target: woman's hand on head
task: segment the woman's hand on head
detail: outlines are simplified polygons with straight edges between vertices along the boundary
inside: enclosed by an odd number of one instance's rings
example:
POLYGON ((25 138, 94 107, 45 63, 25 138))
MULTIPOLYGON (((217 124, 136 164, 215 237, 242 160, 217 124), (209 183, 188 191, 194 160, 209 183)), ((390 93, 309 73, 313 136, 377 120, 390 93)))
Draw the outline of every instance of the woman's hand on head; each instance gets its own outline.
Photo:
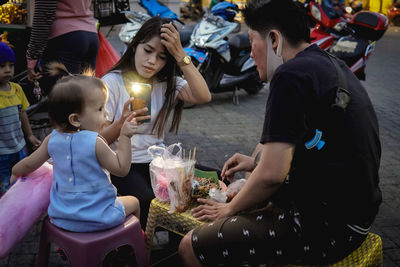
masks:
POLYGON ((186 54, 181 44, 180 37, 179 33, 172 23, 167 23, 169 24, 163 24, 161 28, 161 41, 162 45, 164 45, 168 51, 175 59, 178 63, 186 54))
POLYGON ((214 220, 226 218, 232 215, 233 215, 230 208, 230 204, 228 203, 221 203, 213 201, 212 200, 199 198, 200 199, 196 200, 202 204, 197 207, 192 209, 192 215, 196 218, 201 221, 214 221, 214 220))

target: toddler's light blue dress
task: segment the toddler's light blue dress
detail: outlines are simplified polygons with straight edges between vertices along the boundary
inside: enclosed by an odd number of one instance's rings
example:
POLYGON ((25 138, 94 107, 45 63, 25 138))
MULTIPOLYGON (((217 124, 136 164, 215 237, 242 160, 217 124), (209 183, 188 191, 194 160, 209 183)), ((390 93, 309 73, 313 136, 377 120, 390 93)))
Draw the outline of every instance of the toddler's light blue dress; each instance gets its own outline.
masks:
POLYGON ((102 169, 97 160, 95 150, 95 146, 98 133, 90 131, 81 131, 74 133, 62 133, 56 130, 52 130, 48 145, 48 153, 54 162, 53 171, 53 181, 50 194, 50 204, 48 210, 48 214, 52 223, 59 227, 70 231, 79 232, 88 232, 107 229, 122 223, 125 218, 124 208, 121 202, 116 199, 117 193, 116 188, 110 183, 109 173, 102 169))

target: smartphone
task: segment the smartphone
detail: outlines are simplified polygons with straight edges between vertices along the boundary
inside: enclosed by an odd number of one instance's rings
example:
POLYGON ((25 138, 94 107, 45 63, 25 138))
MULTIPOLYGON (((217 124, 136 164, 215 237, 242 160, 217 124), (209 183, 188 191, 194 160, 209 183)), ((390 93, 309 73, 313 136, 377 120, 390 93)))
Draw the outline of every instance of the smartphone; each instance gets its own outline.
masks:
MULTIPOLYGON (((151 117, 151 100, 152 86, 151 84, 143 83, 132 82, 130 88, 128 88, 128 90, 130 97, 134 97, 133 103, 131 103, 131 111, 146 107, 147 105, 148 111, 143 115, 150 115, 151 117)), ((150 118, 142 121, 143 123, 150 122, 150 118)))

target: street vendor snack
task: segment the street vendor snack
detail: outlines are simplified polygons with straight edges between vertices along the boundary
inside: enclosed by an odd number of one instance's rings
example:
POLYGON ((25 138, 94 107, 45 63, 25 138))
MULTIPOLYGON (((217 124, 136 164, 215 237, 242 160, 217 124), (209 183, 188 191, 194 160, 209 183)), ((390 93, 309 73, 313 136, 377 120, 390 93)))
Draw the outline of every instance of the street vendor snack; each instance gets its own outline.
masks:
POLYGON ((218 178, 212 177, 200 177, 195 175, 193 182, 191 195, 193 199, 202 198, 208 198, 209 196, 209 191, 213 188, 220 190, 222 189, 219 182, 218 178))
POLYGON ((188 160, 190 161, 183 162, 182 166, 178 166, 176 169, 171 172, 166 172, 170 179, 170 183, 168 185, 168 190, 170 198, 171 204, 171 211, 183 212, 187 210, 191 203, 191 194, 190 194, 192 186, 192 182, 194 171, 194 161, 188 160), (175 173, 171 176, 168 175, 173 173, 175 173))
POLYGON ((156 145, 149 147, 148 151, 153 159, 150 165, 150 175, 153 191, 156 197, 161 201, 170 201, 170 212, 183 212, 189 208, 192 198, 191 196, 192 182, 194 176, 195 156, 195 149, 193 154, 189 153, 190 157, 184 157, 185 153, 182 150, 180 143, 177 144, 174 144, 167 147, 156 146, 156 145), (168 197, 166 194, 168 191, 168 197))

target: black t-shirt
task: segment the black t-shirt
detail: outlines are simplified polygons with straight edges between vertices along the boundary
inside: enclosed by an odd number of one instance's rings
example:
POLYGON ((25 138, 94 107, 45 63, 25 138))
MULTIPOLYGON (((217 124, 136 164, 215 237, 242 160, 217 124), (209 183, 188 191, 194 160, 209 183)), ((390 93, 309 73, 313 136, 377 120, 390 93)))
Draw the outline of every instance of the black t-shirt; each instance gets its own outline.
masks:
POLYGON ((292 143, 296 145, 294 156, 292 161, 288 179, 289 197, 293 200, 300 211, 307 216, 318 216, 322 214, 329 217, 339 219, 344 222, 365 225, 372 222, 377 213, 380 204, 382 200, 381 192, 378 185, 379 179, 378 171, 380 162, 381 151, 377 118, 367 92, 342 60, 338 60, 347 83, 346 88, 351 94, 351 99, 344 113, 333 113, 329 106, 334 102, 338 84, 338 77, 336 69, 329 56, 316 45, 312 45, 279 67, 276 71, 270 85, 270 94, 267 102, 265 120, 260 143, 273 142, 281 142, 292 143), (323 132, 321 138, 325 143, 320 150, 316 146, 308 149, 304 144, 316 137, 316 130, 323 132))

